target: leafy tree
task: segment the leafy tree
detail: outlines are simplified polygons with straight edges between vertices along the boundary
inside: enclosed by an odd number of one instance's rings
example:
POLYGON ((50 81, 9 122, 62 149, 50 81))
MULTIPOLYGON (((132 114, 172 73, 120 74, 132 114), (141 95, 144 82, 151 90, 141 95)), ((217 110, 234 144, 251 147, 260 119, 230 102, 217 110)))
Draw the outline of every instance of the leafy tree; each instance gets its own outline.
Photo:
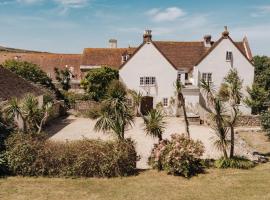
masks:
POLYGON ((234 128, 237 120, 240 114, 239 107, 242 100, 243 96, 241 92, 242 86, 243 81, 240 78, 236 69, 231 69, 224 79, 224 83, 221 86, 221 88, 219 92, 219 96, 221 97, 223 101, 228 102, 230 110, 230 112, 229 119, 226 120, 231 132, 231 140, 230 157, 231 159, 234 155, 234 143, 235 133, 234 128))
POLYGON ((153 136, 153 137, 157 137, 159 140, 160 141, 162 140, 162 136, 165 128, 166 123, 164 119, 164 117, 160 111, 155 109, 152 109, 148 114, 147 116, 143 116, 145 126, 145 130, 147 134, 153 136))
POLYGON ((46 73, 39 68, 38 65, 29 62, 23 61, 12 60, 8 60, 4 62, 3 66, 13 72, 27 80, 34 83, 39 84, 47 88, 55 90, 53 89, 55 88, 52 82, 52 79, 48 77, 46 73))
POLYGON ((56 76, 56 80, 61 84, 63 90, 68 91, 71 87, 70 83, 72 74, 71 73, 69 70, 70 69, 65 68, 64 70, 59 70, 58 68, 54 68, 55 74, 56 76))
POLYGON ((269 137, 270 135, 270 110, 268 111, 266 111, 261 114, 261 123, 263 130, 265 130, 269 137))
POLYGON ((185 101, 184 94, 183 96, 182 89, 183 87, 180 81, 178 79, 176 82, 176 89, 178 101, 178 108, 181 108, 182 107, 184 115, 185 125, 186 133, 189 138, 190 138, 189 123, 186 110, 185 101))
POLYGON ((119 76, 118 71, 112 69, 107 67, 101 67, 103 68, 94 69, 90 70, 86 76, 81 82, 81 84, 84 89, 89 95, 93 100, 98 101, 104 99, 106 93, 111 81, 117 79, 119 79, 119 76))
POLYGON ((201 82, 200 86, 207 100, 208 105, 207 109, 210 115, 212 122, 213 122, 211 126, 218 138, 214 143, 214 144, 218 150, 222 151, 223 153, 224 158, 226 159, 228 158, 227 149, 229 145, 230 141, 227 138, 228 129, 226 125, 225 113, 226 113, 221 97, 216 93, 211 82, 206 82, 208 81, 201 80, 201 82))
POLYGON ((252 109, 254 114, 258 114, 264 111, 269 107, 270 91, 270 58, 266 56, 255 56, 254 58, 255 74, 254 84, 252 88, 248 88, 248 91, 250 95, 250 98, 245 100, 246 104, 250 106, 252 109))
POLYGON ((102 107, 97 121, 95 125, 95 130, 98 131, 113 131, 117 136, 119 140, 124 140, 125 131, 127 127, 132 125, 134 117, 134 116, 128 105, 126 96, 127 92, 125 87, 121 82, 117 80, 113 80, 110 85, 107 91, 106 97, 102 102, 102 107))

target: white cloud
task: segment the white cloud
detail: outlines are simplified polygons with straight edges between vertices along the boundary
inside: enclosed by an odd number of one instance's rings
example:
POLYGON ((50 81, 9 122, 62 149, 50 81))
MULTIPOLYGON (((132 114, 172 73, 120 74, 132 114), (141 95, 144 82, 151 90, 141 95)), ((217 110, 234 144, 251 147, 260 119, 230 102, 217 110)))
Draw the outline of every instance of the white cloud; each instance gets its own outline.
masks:
POLYGON ((156 8, 154 8, 146 12, 147 15, 151 17, 153 21, 157 22, 172 21, 176 20, 177 19, 186 15, 186 14, 181 8, 175 7, 170 7, 163 10, 156 8))
POLYGON ((255 7, 255 11, 252 13, 251 14, 252 17, 260 17, 264 16, 268 14, 270 14, 270 5, 262 5, 264 6, 259 6, 255 7))
POLYGON ((28 4, 32 4, 37 3, 43 1, 41 0, 17 0, 18 3, 28 4))
POLYGON ((79 8, 84 7, 88 4, 89 0, 53 0, 61 6, 68 8, 79 8))

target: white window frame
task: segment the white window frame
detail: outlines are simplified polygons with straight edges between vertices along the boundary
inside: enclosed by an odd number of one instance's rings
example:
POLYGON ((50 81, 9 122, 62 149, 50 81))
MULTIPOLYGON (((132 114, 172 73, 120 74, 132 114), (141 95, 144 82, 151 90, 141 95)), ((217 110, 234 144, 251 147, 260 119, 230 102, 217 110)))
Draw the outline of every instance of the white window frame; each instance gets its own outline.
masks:
POLYGON ((233 58, 233 54, 232 51, 227 51, 226 54, 226 61, 230 62, 230 60, 231 62, 233 58))
POLYGON ((146 76, 144 77, 140 77, 140 86, 152 86, 156 85, 156 77, 150 76, 146 76))
POLYGON ((202 75, 201 79, 205 81, 206 82, 210 82, 210 84, 213 80, 213 76, 212 73, 208 72, 204 73, 202 73, 202 75))
POLYGON ((169 103, 169 99, 166 97, 162 99, 162 104, 164 107, 168 107, 169 103))

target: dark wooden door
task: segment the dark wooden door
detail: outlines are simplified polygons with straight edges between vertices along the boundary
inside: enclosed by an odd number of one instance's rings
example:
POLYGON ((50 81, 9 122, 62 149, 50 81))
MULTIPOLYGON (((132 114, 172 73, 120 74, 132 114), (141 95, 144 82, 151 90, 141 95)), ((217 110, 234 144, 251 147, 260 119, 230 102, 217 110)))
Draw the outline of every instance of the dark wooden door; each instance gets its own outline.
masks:
POLYGON ((141 112, 143 115, 147 115, 149 111, 153 109, 153 97, 148 96, 144 96, 143 98, 142 96, 141 105, 141 112))

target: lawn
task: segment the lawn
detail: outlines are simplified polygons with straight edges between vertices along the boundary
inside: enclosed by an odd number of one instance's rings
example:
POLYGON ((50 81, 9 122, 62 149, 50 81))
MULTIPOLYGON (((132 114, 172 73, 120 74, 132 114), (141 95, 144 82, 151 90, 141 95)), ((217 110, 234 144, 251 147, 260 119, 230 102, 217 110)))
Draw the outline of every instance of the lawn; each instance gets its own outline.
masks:
POLYGON ((207 200, 211 199, 228 200, 241 200, 270 199, 269 187, 270 183, 270 163, 267 163, 250 170, 221 170, 215 169, 207 170, 206 174, 202 174, 188 180, 181 177, 177 177, 171 176, 151 170, 143 172, 136 176, 125 178, 101 179, 92 178, 86 179, 81 178, 75 179, 53 178, 34 178, 12 177, 0 179, 0 200, 21 200, 28 199, 43 200, 48 199, 53 200, 57 200, 61 199, 66 200, 131 200, 175 200, 196 199, 207 200))

